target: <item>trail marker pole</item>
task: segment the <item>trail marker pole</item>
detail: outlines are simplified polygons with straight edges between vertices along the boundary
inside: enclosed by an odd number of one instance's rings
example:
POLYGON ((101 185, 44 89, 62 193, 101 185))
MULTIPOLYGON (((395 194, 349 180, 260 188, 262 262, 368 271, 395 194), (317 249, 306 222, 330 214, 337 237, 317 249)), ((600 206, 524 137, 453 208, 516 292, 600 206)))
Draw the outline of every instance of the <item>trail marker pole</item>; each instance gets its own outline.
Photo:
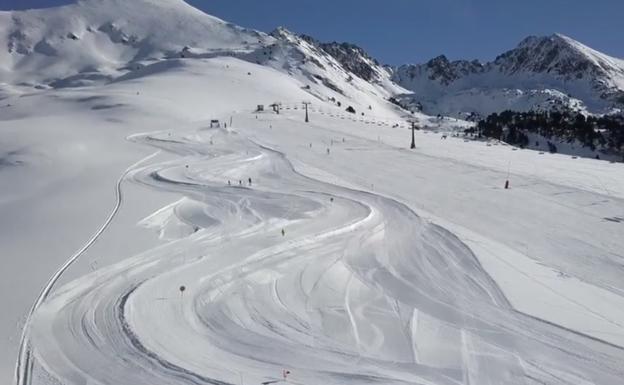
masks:
POLYGON ((509 189, 510 181, 509 183, 510 173, 511 161, 509 161, 508 165, 508 169, 507 178, 505 184, 505 189, 509 189))
POLYGON ((186 288, 184 285, 179 286, 180 296, 179 308, 180 314, 183 314, 184 312, 184 304, 183 295, 186 288))
POLYGON ((411 144, 410 148, 413 149, 417 148, 416 147, 415 142, 415 133, 416 125, 415 121, 411 121, 411 144))
POLYGON ((309 121, 308 106, 312 103, 310 102, 303 102, 303 104, 305 107, 305 122, 308 123, 309 121))

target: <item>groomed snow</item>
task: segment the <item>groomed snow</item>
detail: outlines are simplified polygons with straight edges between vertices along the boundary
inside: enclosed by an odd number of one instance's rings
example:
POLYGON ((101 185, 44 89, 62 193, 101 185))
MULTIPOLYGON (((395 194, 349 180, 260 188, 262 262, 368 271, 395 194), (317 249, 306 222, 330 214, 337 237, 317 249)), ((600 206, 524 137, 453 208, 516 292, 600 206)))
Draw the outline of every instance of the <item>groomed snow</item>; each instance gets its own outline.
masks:
POLYGON ((344 384, 376 383, 471 384, 618 384, 624 374, 622 272, 624 172, 621 164, 520 150, 440 135, 457 123, 445 119, 437 132, 416 132, 417 149, 407 150, 410 132, 392 109, 380 111, 375 123, 320 102, 313 103, 308 125, 299 103, 307 97, 299 82, 277 71, 232 58, 171 61, 160 70, 105 86, 59 91, 42 91, 27 97, 13 97, 1 125, 4 133, 2 178, 10 188, 0 198, 3 249, 10 250, 2 277, 3 301, 16 301, 1 320, 11 349, 2 349, 2 377, 10 382, 19 338, 18 321, 51 274, 100 227, 114 205, 114 183, 129 166, 150 155, 154 156, 133 169, 121 184, 123 200, 120 210, 104 233, 70 270, 32 319, 30 345, 35 358, 34 384, 83 384, 260 383, 280 380, 282 368, 291 371, 288 382, 344 384), (252 112, 257 104, 268 104, 278 98, 286 104, 280 115, 252 112), (208 119, 234 123, 229 128, 209 129, 208 119), (511 190, 502 189, 509 177, 511 190))
MULTIPOLYGON (((0 383, 21 385, 146 384, 269 384, 283 381, 282 370, 290 370, 287 382, 298 384, 620 384, 624 374, 624 171, 623 164, 522 150, 495 142, 476 142, 452 135, 469 123, 417 114, 412 117, 431 130, 415 132, 417 148, 409 151, 410 132, 404 114, 385 99, 403 91, 385 75, 374 85, 349 74, 339 63, 283 29, 281 39, 241 28, 195 10, 180 0, 86 0, 62 8, 0 14, 0 43, 10 49, 0 56, 0 243, 2 247, 0 278, 0 383), (281 114, 253 110, 280 101, 281 114), (303 101, 310 101, 310 123, 304 123, 303 101), (209 127, 212 119, 219 119, 222 127, 209 127), (351 105, 358 113, 344 112, 351 105)), ((552 91, 526 96, 518 92, 516 105, 545 101, 552 91)), ((469 93, 460 97, 482 102, 469 93)))

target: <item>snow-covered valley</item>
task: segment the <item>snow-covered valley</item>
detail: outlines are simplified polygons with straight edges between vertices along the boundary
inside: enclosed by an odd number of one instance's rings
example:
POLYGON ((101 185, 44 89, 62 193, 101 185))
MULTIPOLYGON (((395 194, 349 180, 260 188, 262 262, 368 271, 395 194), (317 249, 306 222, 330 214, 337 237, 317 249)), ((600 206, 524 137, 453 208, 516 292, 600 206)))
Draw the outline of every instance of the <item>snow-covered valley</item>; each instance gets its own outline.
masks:
MULTIPOLYGON (((5 79, 0 117, 0 238, 1 252, 0 382, 22 385, 83 384, 263 384, 285 381, 297 384, 619 384, 624 375, 624 167, 619 163, 551 154, 451 136, 464 122, 448 119, 436 120, 435 130, 416 131, 413 151, 405 113, 384 99, 400 89, 383 79, 372 85, 348 74, 332 59, 316 53, 313 45, 297 40, 295 46, 274 46, 274 60, 266 61, 187 50, 187 58, 163 56, 133 70, 113 71, 110 81, 85 83, 79 87, 35 88, 5 79), (322 67, 301 59, 301 51, 322 63, 322 67), (305 123, 303 101, 310 101, 309 122, 305 123), (274 102, 283 103, 279 115, 267 108, 274 102), (358 114, 344 112, 352 104, 358 114)), ((238 37, 219 41, 211 48, 233 50, 238 37)), ((418 114, 411 118, 423 123, 431 118, 418 114)))

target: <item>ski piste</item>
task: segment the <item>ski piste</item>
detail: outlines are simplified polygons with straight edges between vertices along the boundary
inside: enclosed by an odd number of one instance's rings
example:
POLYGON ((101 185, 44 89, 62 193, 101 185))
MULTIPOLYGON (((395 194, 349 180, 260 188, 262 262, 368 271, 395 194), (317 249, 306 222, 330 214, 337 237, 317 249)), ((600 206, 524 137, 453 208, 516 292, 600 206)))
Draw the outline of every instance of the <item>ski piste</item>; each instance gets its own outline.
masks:
MULTIPOLYGON (((389 100, 410 93, 408 85, 395 83, 392 74, 352 47, 320 43, 282 28, 268 34, 239 27, 203 13, 178 0, 154 1, 88 0, 65 7, 0 14, 0 37, 8 46, 0 55, 0 229, 3 260, 0 329, 0 382, 37 385, 69 384, 256 384, 270 382, 302 384, 414 384, 619 384, 624 377, 622 272, 619 263, 623 246, 624 170, 616 157, 597 160, 573 143, 559 153, 529 150, 466 133, 477 123, 450 116, 407 111, 413 100, 389 100)), ((619 64, 562 37, 553 41, 570 52, 619 64)))

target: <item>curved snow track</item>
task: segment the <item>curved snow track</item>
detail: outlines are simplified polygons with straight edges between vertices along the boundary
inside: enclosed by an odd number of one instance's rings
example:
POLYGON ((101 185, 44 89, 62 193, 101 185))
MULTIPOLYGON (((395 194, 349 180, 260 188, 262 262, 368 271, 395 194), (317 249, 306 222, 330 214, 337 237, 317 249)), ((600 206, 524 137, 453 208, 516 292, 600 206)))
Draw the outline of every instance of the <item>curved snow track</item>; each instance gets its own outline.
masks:
POLYGON ((63 275, 98 239, 110 225, 120 209, 122 202, 122 192, 121 185, 128 173, 136 167, 154 157, 159 152, 157 152, 140 160, 125 170, 115 184, 115 205, 107 218, 100 228, 95 232, 89 240, 60 267, 48 281, 36 299, 28 314, 23 327, 15 372, 15 377, 17 385, 29 385, 31 382, 31 377, 33 366, 32 357, 32 353, 30 345, 30 325, 34 314, 50 295, 52 290, 63 275))
POLYGON ((160 224, 188 228, 188 232, 175 241, 84 277, 64 287, 38 309, 33 320, 32 341, 37 361, 63 384, 257 384, 281 381, 281 369, 291 370, 288 382, 304 384, 617 384, 624 376, 624 350, 516 312, 465 245, 444 229, 422 220, 404 204, 380 196, 320 182, 296 173, 286 157, 226 130, 209 130, 173 138, 165 133, 134 138, 180 155, 179 161, 153 165, 130 175, 136 182, 185 195, 160 224))

